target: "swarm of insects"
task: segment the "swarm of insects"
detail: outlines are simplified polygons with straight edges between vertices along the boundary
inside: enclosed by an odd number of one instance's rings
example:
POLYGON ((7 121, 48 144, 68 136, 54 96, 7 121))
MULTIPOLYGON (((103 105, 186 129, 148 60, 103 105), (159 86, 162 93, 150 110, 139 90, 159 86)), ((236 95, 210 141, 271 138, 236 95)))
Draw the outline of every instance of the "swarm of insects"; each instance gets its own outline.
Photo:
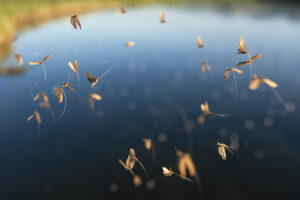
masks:
POLYGON ((71 23, 75 30, 76 28, 77 30, 77 25, 81 30, 81 24, 78 17, 76 16, 78 15, 75 15, 71 16, 71 23))
POLYGON ((258 89, 261 83, 265 83, 266 84, 272 88, 274 88, 278 87, 278 84, 274 82, 269 79, 265 78, 264 77, 260 78, 256 75, 253 75, 253 76, 250 82, 249 87, 250 90, 254 90, 258 89))
POLYGON ((38 65, 38 64, 42 65, 53 56, 50 54, 49 55, 43 58, 42 61, 38 62, 37 61, 29 62, 29 65, 38 65))
POLYGON ((20 64, 18 65, 23 65, 23 60, 21 54, 15 54, 15 60, 20 64))
POLYGON ((241 67, 247 64, 252 64, 252 62, 260 58, 261 57, 263 56, 261 54, 257 54, 259 55, 256 55, 250 58, 248 61, 240 62, 235 66, 237 67, 241 67))
POLYGON ((198 35, 197 40, 197 44, 199 48, 203 48, 204 46, 204 45, 200 37, 198 35))
POLYGON ((223 160, 226 160, 226 152, 225 148, 226 149, 232 154, 233 154, 233 150, 232 147, 231 147, 228 145, 221 143, 217 142, 216 145, 218 146, 218 150, 219 154, 223 160))
POLYGON ((230 68, 228 66, 224 74, 224 80, 227 80, 229 77, 231 72, 233 71, 237 73, 241 74, 244 72, 240 70, 235 68, 230 68))
POLYGON ((165 13, 162 11, 160 15, 160 22, 162 23, 166 23, 165 17, 165 13))
POLYGON ((245 41, 242 35, 240 41, 240 42, 238 46, 238 52, 236 53, 241 54, 248 54, 248 51, 246 50, 245 41))

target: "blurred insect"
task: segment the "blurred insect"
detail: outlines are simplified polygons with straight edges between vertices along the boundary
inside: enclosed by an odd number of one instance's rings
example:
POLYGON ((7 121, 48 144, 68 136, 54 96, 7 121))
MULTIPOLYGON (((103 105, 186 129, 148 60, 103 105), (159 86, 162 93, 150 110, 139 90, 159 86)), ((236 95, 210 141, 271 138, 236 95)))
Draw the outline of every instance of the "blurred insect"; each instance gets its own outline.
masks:
POLYGON ((160 22, 162 23, 166 23, 165 17, 165 13, 162 11, 160 15, 160 22))
POLYGON ((204 46, 204 45, 200 37, 198 35, 197 39, 197 43, 199 48, 203 48, 204 46))
POLYGON ((179 173, 182 177, 187 178, 187 171, 191 177, 195 177, 196 175, 196 168, 190 154, 188 153, 183 153, 182 151, 178 150, 176 150, 176 153, 178 157, 178 167, 179 173))
POLYGON ((78 64, 77 60, 74 60, 74 63, 70 62, 68 64, 72 71, 76 74, 78 73, 77 67, 78 69, 78 64))
POLYGON ((64 93, 63 88, 52 88, 55 90, 55 94, 57 99, 59 103, 62 103, 63 101, 63 96, 64 98, 63 91, 64 93))
POLYGON ((126 12, 125 8, 123 4, 118 12, 120 14, 125 14, 127 11, 126 12))
POLYGON ((125 163, 126 163, 125 165, 121 159, 118 159, 119 163, 123 166, 125 170, 129 171, 133 176, 135 176, 134 172, 132 170, 135 164, 136 163, 130 160, 130 155, 128 155, 128 156, 125 163))
POLYGON ((235 66, 237 67, 241 67, 247 64, 252 64, 252 62, 260 58, 261 57, 263 56, 261 54, 257 54, 259 55, 256 55, 250 58, 248 61, 240 62, 235 66))
POLYGON ((193 182, 192 180, 186 177, 181 176, 181 175, 174 172, 171 168, 169 169, 165 167, 162 167, 163 173, 165 177, 169 177, 175 174, 176 175, 183 179, 188 181, 193 182))
POLYGON ((260 78, 255 74, 255 76, 254 74, 250 82, 249 87, 250 90, 254 90, 258 89, 261 83, 265 83, 266 84, 272 88, 274 88, 278 87, 278 84, 274 82, 269 79, 265 78, 264 77, 260 78))
POLYGON ((225 114, 215 113, 210 111, 207 100, 205 103, 206 104, 201 104, 201 106, 200 106, 202 111, 204 115, 212 115, 222 117, 228 116, 225 114))
POLYGON ((38 62, 34 61, 33 62, 29 62, 29 65, 38 65, 38 64, 42 65, 53 56, 50 54, 49 55, 43 58, 42 61, 38 62))
POLYGON ((89 73, 87 71, 86 74, 88 81, 92 83, 91 87, 93 87, 97 84, 99 80, 103 78, 109 71, 112 71, 110 70, 114 67, 111 67, 105 71, 100 77, 96 78, 89 73))
POLYGON ((65 87, 69 89, 71 91, 77 93, 77 91, 73 88, 70 86, 69 82, 67 82, 63 84, 62 83, 61 87, 65 88, 65 87))
POLYGON ((206 67, 209 72, 211 69, 212 69, 210 65, 209 66, 206 62, 202 62, 201 65, 201 70, 204 74, 205 72, 206 67))
POLYGON ((135 150, 132 148, 130 148, 129 155, 130 157, 130 161, 135 162, 133 163, 137 162, 143 170, 147 176, 148 174, 144 166, 141 162, 136 156, 135 150))
POLYGON ((225 148, 226 149, 232 154, 233 154, 233 150, 231 146, 221 143, 217 142, 216 145, 218 146, 218 150, 219 154, 223 160, 226 160, 226 152, 225 148))
POLYGON ((142 185, 142 181, 140 177, 136 175, 136 176, 133 177, 133 182, 135 187, 141 186, 142 185))
POLYGON ((238 69, 232 68, 227 67, 227 68, 224 74, 224 80, 227 80, 229 77, 231 72, 233 71, 237 73, 241 74, 244 72, 238 69))
POLYGON ((152 147, 152 139, 150 138, 143 138, 143 141, 146 149, 150 151, 152 147))
POLYGON ((101 99, 102 101, 102 96, 98 95, 100 94, 93 93, 89 95, 89 104, 91 109, 94 109, 94 100, 100 101, 101 99))
POLYGON ((15 60, 20 64, 18 65, 22 65, 23 64, 23 60, 21 54, 15 54, 15 60))
POLYGON ((77 25, 81 30, 81 24, 78 17, 76 16, 78 15, 75 15, 71 16, 71 24, 73 25, 74 29, 77 29, 77 25))
POLYGON ((199 115, 197 119, 198 124, 203 125, 205 122, 205 117, 203 115, 199 115))
POLYGON ((42 108, 48 108, 46 109, 50 108, 49 100, 47 95, 43 92, 40 92, 40 93, 36 95, 33 99, 35 101, 36 101, 41 97, 43 101, 39 103, 39 106, 42 108))
POLYGON ((238 52, 236 53, 241 54, 248 54, 248 51, 246 50, 245 41, 242 35, 240 41, 240 42, 238 46, 238 52))
POLYGON ((125 47, 130 47, 135 46, 135 42, 133 41, 129 41, 131 42, 127 42, 125 45, 125 47))
POLYGON ((38 112, 39 111, 34 111, 34 114, 30 115, 27 119, 27 121, 31 121, 35 116, 38 125, 41 124, 42 120, 38 112))

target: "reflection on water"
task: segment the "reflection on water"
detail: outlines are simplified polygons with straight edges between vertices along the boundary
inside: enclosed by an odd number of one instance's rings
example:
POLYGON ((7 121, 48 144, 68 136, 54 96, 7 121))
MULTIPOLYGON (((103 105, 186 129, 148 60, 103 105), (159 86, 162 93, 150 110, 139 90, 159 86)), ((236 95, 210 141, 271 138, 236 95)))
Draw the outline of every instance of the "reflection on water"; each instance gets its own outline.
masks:
POLYGON ((161 167, 176 167, 176 157, 174 147, 191 153, 202 181, 205 199, 287 199, 296 193, 300 164, 298 142, 299 115, 298 106, 299 99, 298 52, 300 25, 298 21, 279 16, 258 18, 238 13, 230 15, 203 7, 152 7, 128 8, 126 15, 118 15, 115 10, 93 13, 80 18, 83 29, 75 31, 67 18, 50 22, 42 26, 25 31, 14 44, 13 53, 4 62, 6 66, 15 64, 14 52, 23 54, 24 63, 39 60, 51 53, 53 58, 46 62, 47 82, 46 85, 42 66, 26 66, 30 70, 21 77, 0 77, 1 101, 0 139, 1 177, 7 188, 4 193, 7 199, 82 199, 88 197, 92 199, 195 199, 200 197, 197 186, 176 177, 163 177, 161 167), (237 89, 232 75, 227 81, 222 80, 225 69, 247 59, 247 55, 236 55, 236 48, 241 35, 245 37, 247 47, 252 56, 260 53, 264 56, 253 64, 252 72, 270 78, 279 84, 277 91, 288 103, 285 109, 269 87, 263 86, 257 91, 249 91, 250 68, 245 65, 243 74, 236 76, 237 89), (42 91, 49 95, 49 101, 56 116, 62 112, 64 105, 59 104, 51 88, 59 86, 67 81, 78 91, 79 95, 66 90, 67 106, 64 116, 54 124, 48 111, 39 109, 42 119, 40 141, 36 141, 37 128, 34 122, 27 123, 26 118, 37 108, 30 97, 42 91), (136 170, 142 177, 144 185, 138 189, 133 186, 131 177, 118 162, 118 158, 125 159, 130 147, 134 147, 138 156, 147 169, 149 176, 144 176, 142 171, 136 170), (203 126, 197 125, 197 118, 201 113, 200 104, 209 101, 211 110, 230 115, 226 117, 207 117, 203 126), (224 161, 218 155, 216 141, 234 146, 238 150, 224 161), (85 76, 86 71, 98 77, 111 66, 115 67, 92 89, 85 76), (142 139, 152 136, 156 151, 155 161, 145 148, 142 139), (93 92, 99 93, 104 98, 99 102, 95 102, 95 110, 89 110, 88 95, 93 92), (80 83, 68 66, 68 61, 79 60, 80 83), (213 69, 202 74, 200 67, 202 61, 207 62, 213 69), (159 24, 159 15, 165 10, 167 24, 159 24), (206 48, 199 49, 196 42, 196 36, 200 36, 206 48), (127 41, 135 41, 135 46, 128 48, 124 46, 127 41), (187 134, 192 134, 192 140, 188 141, 187 134), (153 121, 158 124, 154 130, 153 121))

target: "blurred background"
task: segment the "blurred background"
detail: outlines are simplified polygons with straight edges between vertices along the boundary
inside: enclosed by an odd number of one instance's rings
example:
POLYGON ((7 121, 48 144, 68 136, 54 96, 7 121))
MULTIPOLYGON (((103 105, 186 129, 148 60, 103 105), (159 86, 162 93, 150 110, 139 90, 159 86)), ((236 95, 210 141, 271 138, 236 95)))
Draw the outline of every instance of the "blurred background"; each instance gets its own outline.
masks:
POLYGON ((149 0, 107 1, 101 0, 0 0, 0 180, 1 186, 0 199, 41 199, 45 200, 90 199, 202 199, 299 199, 298 187, 300 179, 299 103, 300 99, 299 57, 300 31, 300 5, 299 1, 257 0, 165 0, 161 1, 149 0), (202 192, 196 183, 191 183, 176 176, 163 177, 162 166, 176 168, 177 162, 175 148, 191 154, 202 184, 202 192), (147 177, 137 165, 133 171, 142 178, 143 186, 135 187, 130 173, 123 168, 117 159, 126 160, 130 148, 134 148, 138 157, 149 173, 147 177), (234 67, 237 63, 248 60, 248 56, 237 54, 237 48, 242 35, 250 57, 260 53, 263 57, 241 68, 243 74, 232 73, 227 81, 223 78, 226 67, 234 67), (277 82, 280 87, 273 89, 264 84, 254 91, 248 89, 249 81, 254 74, 277 82), (226 117, 206 116, 203 124, 198 120, 202 113, 200 107, 207 100, 212 112, 226 114, 226 117), (67 81, 78 93, 65 89, 64 102, 58 103, 54 89, 67 81), (216 141, 233 146, 234 154, 227 153, 227 160, 222 160, 217 150, 216 141), (41 91, 48 96, 51 109, 42 108, 32 98, 41 91), (92 88, 86 77, 86 72, 98 77, 111 67, 111 71, 92 88), (89 96, 92 92, 102 95, 102 101, 95 101, 95 109, 89 108, 89 96), (73 29, 70 17, 77 14, 83 29, 73 29), (28 122, 27 118, 36 110, 43 120, 39 126, 34 119, 28 122), (51 58, 42 65, 29 66, 28 62, 39 61, 50 53, 51 58), (78 60, 78 78, 69 67, 68 62, 78 60), (149 151, 144 147, 143 138, 151 138, 154 150, 149 151), (201 72, 201 62, 206 62, 212 69, 201 72), (196 39, 200 35, 205 48, 198 48, 196 39), (22 54, 23 64, 19 64, 15 58, 16 54, 22 54), (160 23, 160 13, 165 12, 166 23, 160 23), (128 48, 124 44, 133 40, 136 45, 128 48), (123 14, 117 13, 123 5, 127 12, 123 14))

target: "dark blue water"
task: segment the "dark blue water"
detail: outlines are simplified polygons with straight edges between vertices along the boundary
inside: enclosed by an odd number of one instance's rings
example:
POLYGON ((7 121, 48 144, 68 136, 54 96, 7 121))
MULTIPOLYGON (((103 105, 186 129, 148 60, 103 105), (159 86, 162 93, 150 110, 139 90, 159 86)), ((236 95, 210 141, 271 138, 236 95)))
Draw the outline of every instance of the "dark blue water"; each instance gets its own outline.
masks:
POLYGON ((197 199, 201 196, 196 185, 182 180, 178 177, 163 177, 161 166, 176 168, 175 148, 191 153, 202 182, 205 199, 295 199, 300 178, 299 117, 299 61, 300 25, 299 20, 276 14, 267 17, 241 12, 226 12, 206 7, 185 6, 181 7, 150 7, 129 8, 127 15, 118 15, 115 9, 79 16, 83 28, 80 32, 73 29, 67 17, 21 32, 10 56, 2 62, 7 66, 16 64, 13 58, 14 53, 21 53, 28 69, 24 75, 0 77, 1 108, 0 123, 0 176, 3 199, 182 199, 197 199), (48 110, 39 108, 32 100, 32 96, 42 91, 48 95, 56 119, 64 109, 64 103, 59 105, 52 89, 67 81, 80 93, 76 94, 66 90, 66 113, 54 123, 48 110), (147 178, 140 169, 135 172, 143 178, 143 186, 134 188, 130 174, 117 162, 119 158, 125 161, 130 147, 134 148, 150 174, 147 178), (244 55, 237 55, 236 50, 241 35, 245 38, 247 47, 251 55, 262 54, 262 58, 253 63, 252 68, 244 66, 242 75, 236 75, 236 85, 232 74, 227 81, 222 80, 225 69, 249 58, 244 55), (249 91, 248 86, 250 78, 254 73, 277 82, 280 86, 274 90, 262 84, 258 91, 249 91), (212 111, 227 114, 227 117, 207 117, 204 125, 197 124, 197 117, 201 115, 200 104, 207 100, 212 111), (217 141, 232 145, 237 151, 224 162, 219 155, 215 145, 217 141), (98 77, 111 66, 113 70, 92 89, 85 76, 86 71, 98 77), (40 139, 37 140, 38 129, 35 121, 27 122, 27 118, 37 108, 43 120, 40 129, 40 139), (50 53, 53 57, 45 63, 47 78, 46 83, 42 66, 28 66, 28 61, 38 61, 50 53), (154 161, 142 142, 144 137, 152 137, 156 152, 154 161), (88 96, 92 91, 102 95, 103 100, 95 103, 95 110, 89 109, 88 96), (75 59, 79 61, 80 84, 66 63, 75 59), (202 61, 207 62, 213 69, 202 74, 200 67, 202 61), (201 36, 206 48, 199 49, 196 43, 196 36, 201 36), (159 15, 163 9, 166 14, 166 24, 159 24, 159 15), (136 45, 130 48, 123 46, 127 41, 135 41, 136 45), (158 140, 163 135, 167 136, 166 142, 158 140), (280 102, 275 94, 279 94, 285 102, 280 102), (188 117, 188 124, 183 122, 182 116, 188 117))

